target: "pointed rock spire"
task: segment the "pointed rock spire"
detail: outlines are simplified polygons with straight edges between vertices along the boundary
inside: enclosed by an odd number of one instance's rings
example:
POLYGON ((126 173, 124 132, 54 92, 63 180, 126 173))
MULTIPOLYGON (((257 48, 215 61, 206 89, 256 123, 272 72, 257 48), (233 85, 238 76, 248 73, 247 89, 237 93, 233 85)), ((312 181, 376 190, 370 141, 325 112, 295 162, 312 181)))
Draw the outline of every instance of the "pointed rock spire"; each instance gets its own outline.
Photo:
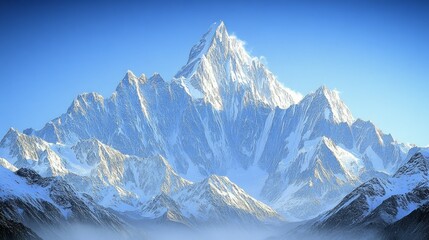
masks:
POLYGON ((20 133, 12 127, 11 127, 0 142, 0 147, 1 147, 5 145, 9 145, 7 144, 14 142, 18 137, 20 133))
MULTIPOLYGON (((235 104, 241 104, 245 105, 250 103, 261 104, 273 108, 277 107, 286 108, 302 99, 301 96, 289 89, 285 88, 280 84, 272 73, 266 69, 264 65, 256 58, 252 57, 244 48, 244 43, 235 37, 229 36, 224 23, 220 22, 219 24, 213 24, 209 31, 205 34, 197 44, 192 47, 187 64, 177 73, 175 77, 178 84, 182 85, 187 92, 195 99, 204 99, 204 101, 210 103, 216 110, 224 110, 235 104)), ((233 115, 233 111, 227 111, 233 115)))
POLYGON ((337 123, 345 122, 349 124, 349 125, 353 124, 354 120, 352 114, 348 108, 341 99, 337 90, 330 90, 325 86, 321 86, 312 94, 307 95, 303 101, 308 101, 312 105, 316 105, 322 111, 324 107, 324 115, 326 119, 330 119, 337 123))

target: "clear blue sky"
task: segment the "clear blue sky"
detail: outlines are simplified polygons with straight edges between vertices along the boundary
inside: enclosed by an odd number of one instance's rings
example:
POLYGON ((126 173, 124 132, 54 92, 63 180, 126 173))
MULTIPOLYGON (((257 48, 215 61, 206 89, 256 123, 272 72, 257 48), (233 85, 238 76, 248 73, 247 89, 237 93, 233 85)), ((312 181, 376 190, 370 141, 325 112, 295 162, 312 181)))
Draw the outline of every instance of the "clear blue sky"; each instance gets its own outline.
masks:
POLYGON ((343 99, 356 117, 373 121, 382 131, 392 134, 398 141, 429 145, 429 4, 417 1, 322 1, 271 2, 263 1, 246 1, 231 3, 227 1, 175 1, 138 2, 128 1, 120 4, 113 1, 75 1, 71 2, 21 1, 1 2, 0 9, 0 97, 0 135, 4 134, 10 126, 22 130, 28 127, 40 128, 48 121, 64 112, 78 93, 96 91, 108 98, 128 68, 137 74, 158 72, 168 80, 185 64, 190 49, 213 22, 223 20, 229 32, 233 33, 246 42, 246 47, 254 56, 265 56, 269 68, 284 85, 305 94, 315 90, 322 85, 339 90, 343 99))

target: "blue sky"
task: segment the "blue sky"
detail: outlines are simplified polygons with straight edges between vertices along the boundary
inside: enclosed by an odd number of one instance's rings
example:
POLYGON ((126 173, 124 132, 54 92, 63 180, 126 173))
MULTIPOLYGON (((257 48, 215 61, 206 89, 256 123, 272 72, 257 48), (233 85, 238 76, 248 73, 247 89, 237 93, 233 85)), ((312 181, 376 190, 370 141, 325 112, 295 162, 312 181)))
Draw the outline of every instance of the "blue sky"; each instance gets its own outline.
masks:
POLYGON ((0 8, 0 97, 0 135, 4 134, 10 126, 22 130, 28 127, 40 128, 47 122, 64 112, 78 93, 96 91, 108 98, 128 69, 137 74, 159 72, 165 79, 169 79, 185 64, 190 49, 214 21, 224 20, 228 30, 246 42, 246 47, 254 56, 264 56, 268 67, 285 86, 306 94, 322 85, 339 90, 342 98, 356 117, 372 121, 382 130, 393 135, 398 141, 429 145, 429 4, 417 1, 322 1, 275 1, 246 1, 230 3, 226 1, 164 1, 144 2, 124 1, 120 4, 113 1, 21 1, 2 1, 0 8))

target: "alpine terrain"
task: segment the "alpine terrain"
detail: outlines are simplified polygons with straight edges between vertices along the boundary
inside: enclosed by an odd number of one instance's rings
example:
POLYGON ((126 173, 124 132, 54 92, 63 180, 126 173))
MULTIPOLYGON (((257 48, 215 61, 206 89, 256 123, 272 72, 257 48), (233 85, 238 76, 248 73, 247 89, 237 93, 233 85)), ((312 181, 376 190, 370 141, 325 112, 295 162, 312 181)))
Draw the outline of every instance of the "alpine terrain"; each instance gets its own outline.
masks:
POLYGON ((316 228, 330 231, 335 230, 341 230, 345 229, 358 231, 363 228, 371 228, 380 232, 389 239, 391 238, 400 239, 412 233, 415 239, 426 239, 429 233, 427 228, 418 229, 427 222, 427 206, 429 202, 429 149, 419 149, 416 153, 410 157, 408 161, 395 172, 392 176, 383 178, 379 177, 374 178, 364 183, 355 189, 342 200, 336 207, 319 217, 314 225, 316 228), (421 215, 421 217, 413 216, 415 215, 421 215))
POLYGON ((83 93, 75 98, 65 113, 49 122, 41 129, 9 130, 0 142, 1 183, 2 225, 18 224, 32 237, 40 224, 55 224, 73 221, 93 223, 120 229, 123 223, 121 218, 193 226, 204 224, 255 224, 278 225, 285 221, 308 220, 317 217, 317 227, 355 226, 364 224, 391 225, 421 207, 425 211, 427 154, 411 149, 412 145, 399 143, 389 134, 385 134, 370 122, 355 118, 340 97, 339 92, 323 86, 304 96, 284 86, 277 79, 258 58, 251 56, 246 50, 243 42, 228 32, 224 22, 213 25, 191 49, 188 59, 173 78, 165 80, 158 74, 137 76, 129 70, 109 98, 96 93, 83 93))

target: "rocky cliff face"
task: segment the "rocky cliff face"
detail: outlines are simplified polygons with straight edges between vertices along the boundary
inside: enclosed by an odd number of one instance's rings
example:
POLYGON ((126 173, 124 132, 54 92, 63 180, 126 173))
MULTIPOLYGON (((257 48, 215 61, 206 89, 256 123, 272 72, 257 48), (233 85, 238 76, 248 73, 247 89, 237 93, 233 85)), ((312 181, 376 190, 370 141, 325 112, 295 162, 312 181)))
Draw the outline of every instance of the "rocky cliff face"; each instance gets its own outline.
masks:
POLYGON ((69 224, 85 224, 113 229, 117 231, 123 231, 124 223, 112 213, 97 204, 87 195, 83 195, 76 193, 72 187, 63 180, 57 177, 43 178, 33 170, 22 168, 16 171, 15 173, 0 166, 0 173, 2 180, 0 184, 0 198, 1 214, 5 224, 3 227, 7 229, 11 226, 16 226, 23 230, 22 235, 31 238, 38 238, 26 228, 36 229, 34 231, 54 231, 62 226, 69 224))
POLYGON ((414 225, 405 225, 405 219, 411 220, 413 216, 421 216, 424 211, 429 200, 429 155, 427 150, 420 150, 411 157, 408 162, 401 167, 393 176, 386 178, 374 178, 358 187, 345 197, 337 206, 320 217, 316 221, 315 226, 320 229, 338 230, 347 229, 358 229, 370 227, 381 230, 386 229, 393 229, 395 225, 397 228, 395 232, 390 232, 391 236, 405 234, 413 227, 417 230, 416 234, 427 234, 427 230, 419 227, 419 224, 414 225))

